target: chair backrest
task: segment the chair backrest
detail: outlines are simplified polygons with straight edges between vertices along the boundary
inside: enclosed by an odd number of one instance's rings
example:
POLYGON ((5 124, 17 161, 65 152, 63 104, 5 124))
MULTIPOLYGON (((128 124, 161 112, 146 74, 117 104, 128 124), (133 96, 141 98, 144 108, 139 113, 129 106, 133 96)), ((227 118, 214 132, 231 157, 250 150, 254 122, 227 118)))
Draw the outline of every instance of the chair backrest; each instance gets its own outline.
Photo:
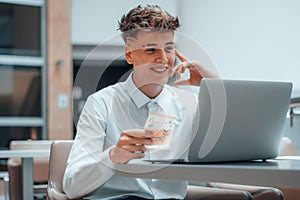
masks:
POLYGON ((39 149, 50 149, 51 143, 54 141, 50 140, 15 140, 10 142, 10 149, 12 150, 16 150, 39 149))
POLYGON ((290 138, 286 137, 283 137, 281 141, 280 148, 280 150, 279 155, 282 156, 296 156, 297 154, 296 149, 292 142, 290 138))
POLYGON ((63 178, 67 163, 67 161, 73 142, 73 140, 56 140, 58 141, 54 141, 51 145, 50 151, 49 168, 48 188, 47 191, 48 197, 51 199, 59 199, 61 200, 68 199, 64 193, 63 190, 62 186, 63 178))

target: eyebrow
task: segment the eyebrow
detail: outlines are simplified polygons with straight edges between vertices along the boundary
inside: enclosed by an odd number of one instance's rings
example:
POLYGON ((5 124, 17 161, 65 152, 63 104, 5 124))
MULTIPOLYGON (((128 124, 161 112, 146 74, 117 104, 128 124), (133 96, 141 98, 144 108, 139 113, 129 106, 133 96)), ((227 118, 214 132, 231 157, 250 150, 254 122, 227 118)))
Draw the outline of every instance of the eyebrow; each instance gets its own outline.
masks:
MULTIPOLYGON (((158 45, 154 43, 149 43, 151 44, 146 44, 141 47, 157 46, 158 46, 158 45)), ((173 45, 176 43, 173 42, 168 42, 164 44, 167 45, 171 45, 169 44, 173 45)))
POLYGON ((151 46, 158 46, 158 45, 154 43, 149 43, 151 44, 146 44, 141 47, 145 47, 148 46, 146 47, 151 46))
POLYGON ((167 42, 169 43, 165 43, 165 45, 170 45, 170 44, 174 45, 176 43, 172 42, 167 42))

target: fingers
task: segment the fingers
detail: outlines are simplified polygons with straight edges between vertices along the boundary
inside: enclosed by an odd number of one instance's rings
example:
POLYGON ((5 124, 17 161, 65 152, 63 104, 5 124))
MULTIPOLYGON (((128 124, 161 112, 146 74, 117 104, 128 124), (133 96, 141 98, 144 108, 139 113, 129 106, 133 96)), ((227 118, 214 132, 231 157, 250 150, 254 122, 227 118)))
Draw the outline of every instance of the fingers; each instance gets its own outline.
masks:
POLYGON ((178 81, 174 81, 173 84, 175 86, 186 85, 190 85, 190 81, 188 80, 176 80, 178 81))
POLYGON ((152 143, 151 137, 152 133, 147 133, 142 129, 128 129, 124 131, 123 131, 115 148, 112 149, 110 153, 110 159, 111 159, 113 163, 125 163, 133 159, 141 158, 145 156, 145 153, 146 149, 145 145, 151 145, 152 143))
POLYGON ((132 153, 143 153, 147 150, 145 146, 143 145, 124 145, 123 144, 122 149, 132 153))
POLYGON ((172 77, 176 74, 177 79, 180 79, 181 78, 181 74, 184 73, 186 68, 188 68, 189 63, 187 58, 180 52, 176 49, 175 52, 176 55, 182 63, 179 64, 173 68, 171 73, 170 77, 172 77))
POLYGON ((121 135, 121 137, 119 139, 117 146, 122 147, 120 146, 126 145, 130 145, 134 144, 139 145, 150 145, 151 143, 151 139, 147 138, 139 138, 133 137, 126 135, 121 135))
POLYGON ((126 129, 128 130, 124 130, 121 134, 121 136, 124 136, 125 135, 137 138, 150 138, 151 136, 146 133, 143 129, 126 129))
POLYGON ((121 136, 126 136, 131 137, 137 139, 136 142, 144 142, 140 144, 144 144, 148 145, 148 141, 152 142, 151 141, 151 138, 155 137, 155 132, 151 131, 148 131, 144 129, 126 129, 128 130, 124 130, 121 134, 121 136), (147 143, 144 143, 145 142, 147 143))
POLYGON ((176 49, 175 52, 176 56, 183 62, 185 62, 189 60, 181 53, 176 49))
POLYGON ((114 147, 110 150, 109 155, 109 156, 112 162, 116 164, 117 163, 126 163, 131 160, 134 159, 141 158, 145 156, 146 155, 142 152, 138 153, 133 153, 130 151, 128 151, 118 147, 114 147))
POLYGON ((181 78, 181 74, 184 73, 186 68, 187 68, 186 66, 186 62, 182 63, 181 63, 174 67, 172 71, 171 77, 173 77, 175 74, 176 72, 176 76, 178 80, 179 79, 181 78))
POLYGON ((129 136, 123 133, 122 137, 121 135, 117 144, 114 148, 112 148, 109 155, 112 162, 115 163, 126 163, 131 160, 144 157, 146 149, 145 144, 151 144, 151 140, 147 138, 137 138, 129 136))
POLYGON ((174 66, 173 77, 176 72, 177 77, 175 82, 173 84, 174 86, 185 85, 190 85, 199 86, 203 78, 215 78, 219 77, 217 76, 208 69, 204 68, 199 62, 193 61, 186 61, 179 64, 175 67, 174 66), (188 69, 189 71, 189 78, 185 80, 181 80, 181 74, 185 71, 183 70, 188 69))

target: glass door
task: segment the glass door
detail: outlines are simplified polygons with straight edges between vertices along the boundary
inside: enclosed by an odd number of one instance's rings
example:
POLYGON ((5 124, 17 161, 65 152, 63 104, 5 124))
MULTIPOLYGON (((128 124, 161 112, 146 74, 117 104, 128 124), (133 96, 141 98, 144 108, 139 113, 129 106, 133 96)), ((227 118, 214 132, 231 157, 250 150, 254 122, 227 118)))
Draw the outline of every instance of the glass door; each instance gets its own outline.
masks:
POLYGON ((42 0, 0 0, 0 134, 1 140, 0 145, 0 149, 8 149, 10 140, 29 139, 46 139, 46 105, 45 61, 45 2, 42 0))

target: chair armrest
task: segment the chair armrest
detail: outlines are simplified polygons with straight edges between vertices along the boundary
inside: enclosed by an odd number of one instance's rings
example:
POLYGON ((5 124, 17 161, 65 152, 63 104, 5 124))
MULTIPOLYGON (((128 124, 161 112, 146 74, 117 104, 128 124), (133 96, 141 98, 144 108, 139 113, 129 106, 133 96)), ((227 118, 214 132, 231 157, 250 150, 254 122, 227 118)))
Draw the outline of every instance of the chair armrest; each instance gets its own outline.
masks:
POLYGON ((64 194, 58 191, 54 188, 52 188, 48 186, 47 193, 47 197, 48 195, 49 200, 69 200, 69 198, 64 194))
POLYGON ((253 200, 283 200, 283 194, 279 189, 271 187, 255 186, 245 185, 233 184, 223 183, 213 182, 209 182, 206 184, 208 188, 209 187, 223 189, 228 189, 244 191, 250 192, 249 193, 253 196, 253 200))
MULTIPOLYGON (((47 194, 48 199, 51 200, 71 200, 66 196, 67 195, 63 193, 56 190, 55 188, 48 185, 47 194)), ((75 199, 78 200, 84 200, 82 199, 75 199)))
POLYGON ((206 200, 229 200, 227 199, 234 200, 251 200, 252 198, 251 194, 249 192, 245 191, 234 190, 228 189, 212 188, 208 187, 194 186, 188 186, 187 194, 185 198, 185 200, 199 200, 197 199, 206 200))

